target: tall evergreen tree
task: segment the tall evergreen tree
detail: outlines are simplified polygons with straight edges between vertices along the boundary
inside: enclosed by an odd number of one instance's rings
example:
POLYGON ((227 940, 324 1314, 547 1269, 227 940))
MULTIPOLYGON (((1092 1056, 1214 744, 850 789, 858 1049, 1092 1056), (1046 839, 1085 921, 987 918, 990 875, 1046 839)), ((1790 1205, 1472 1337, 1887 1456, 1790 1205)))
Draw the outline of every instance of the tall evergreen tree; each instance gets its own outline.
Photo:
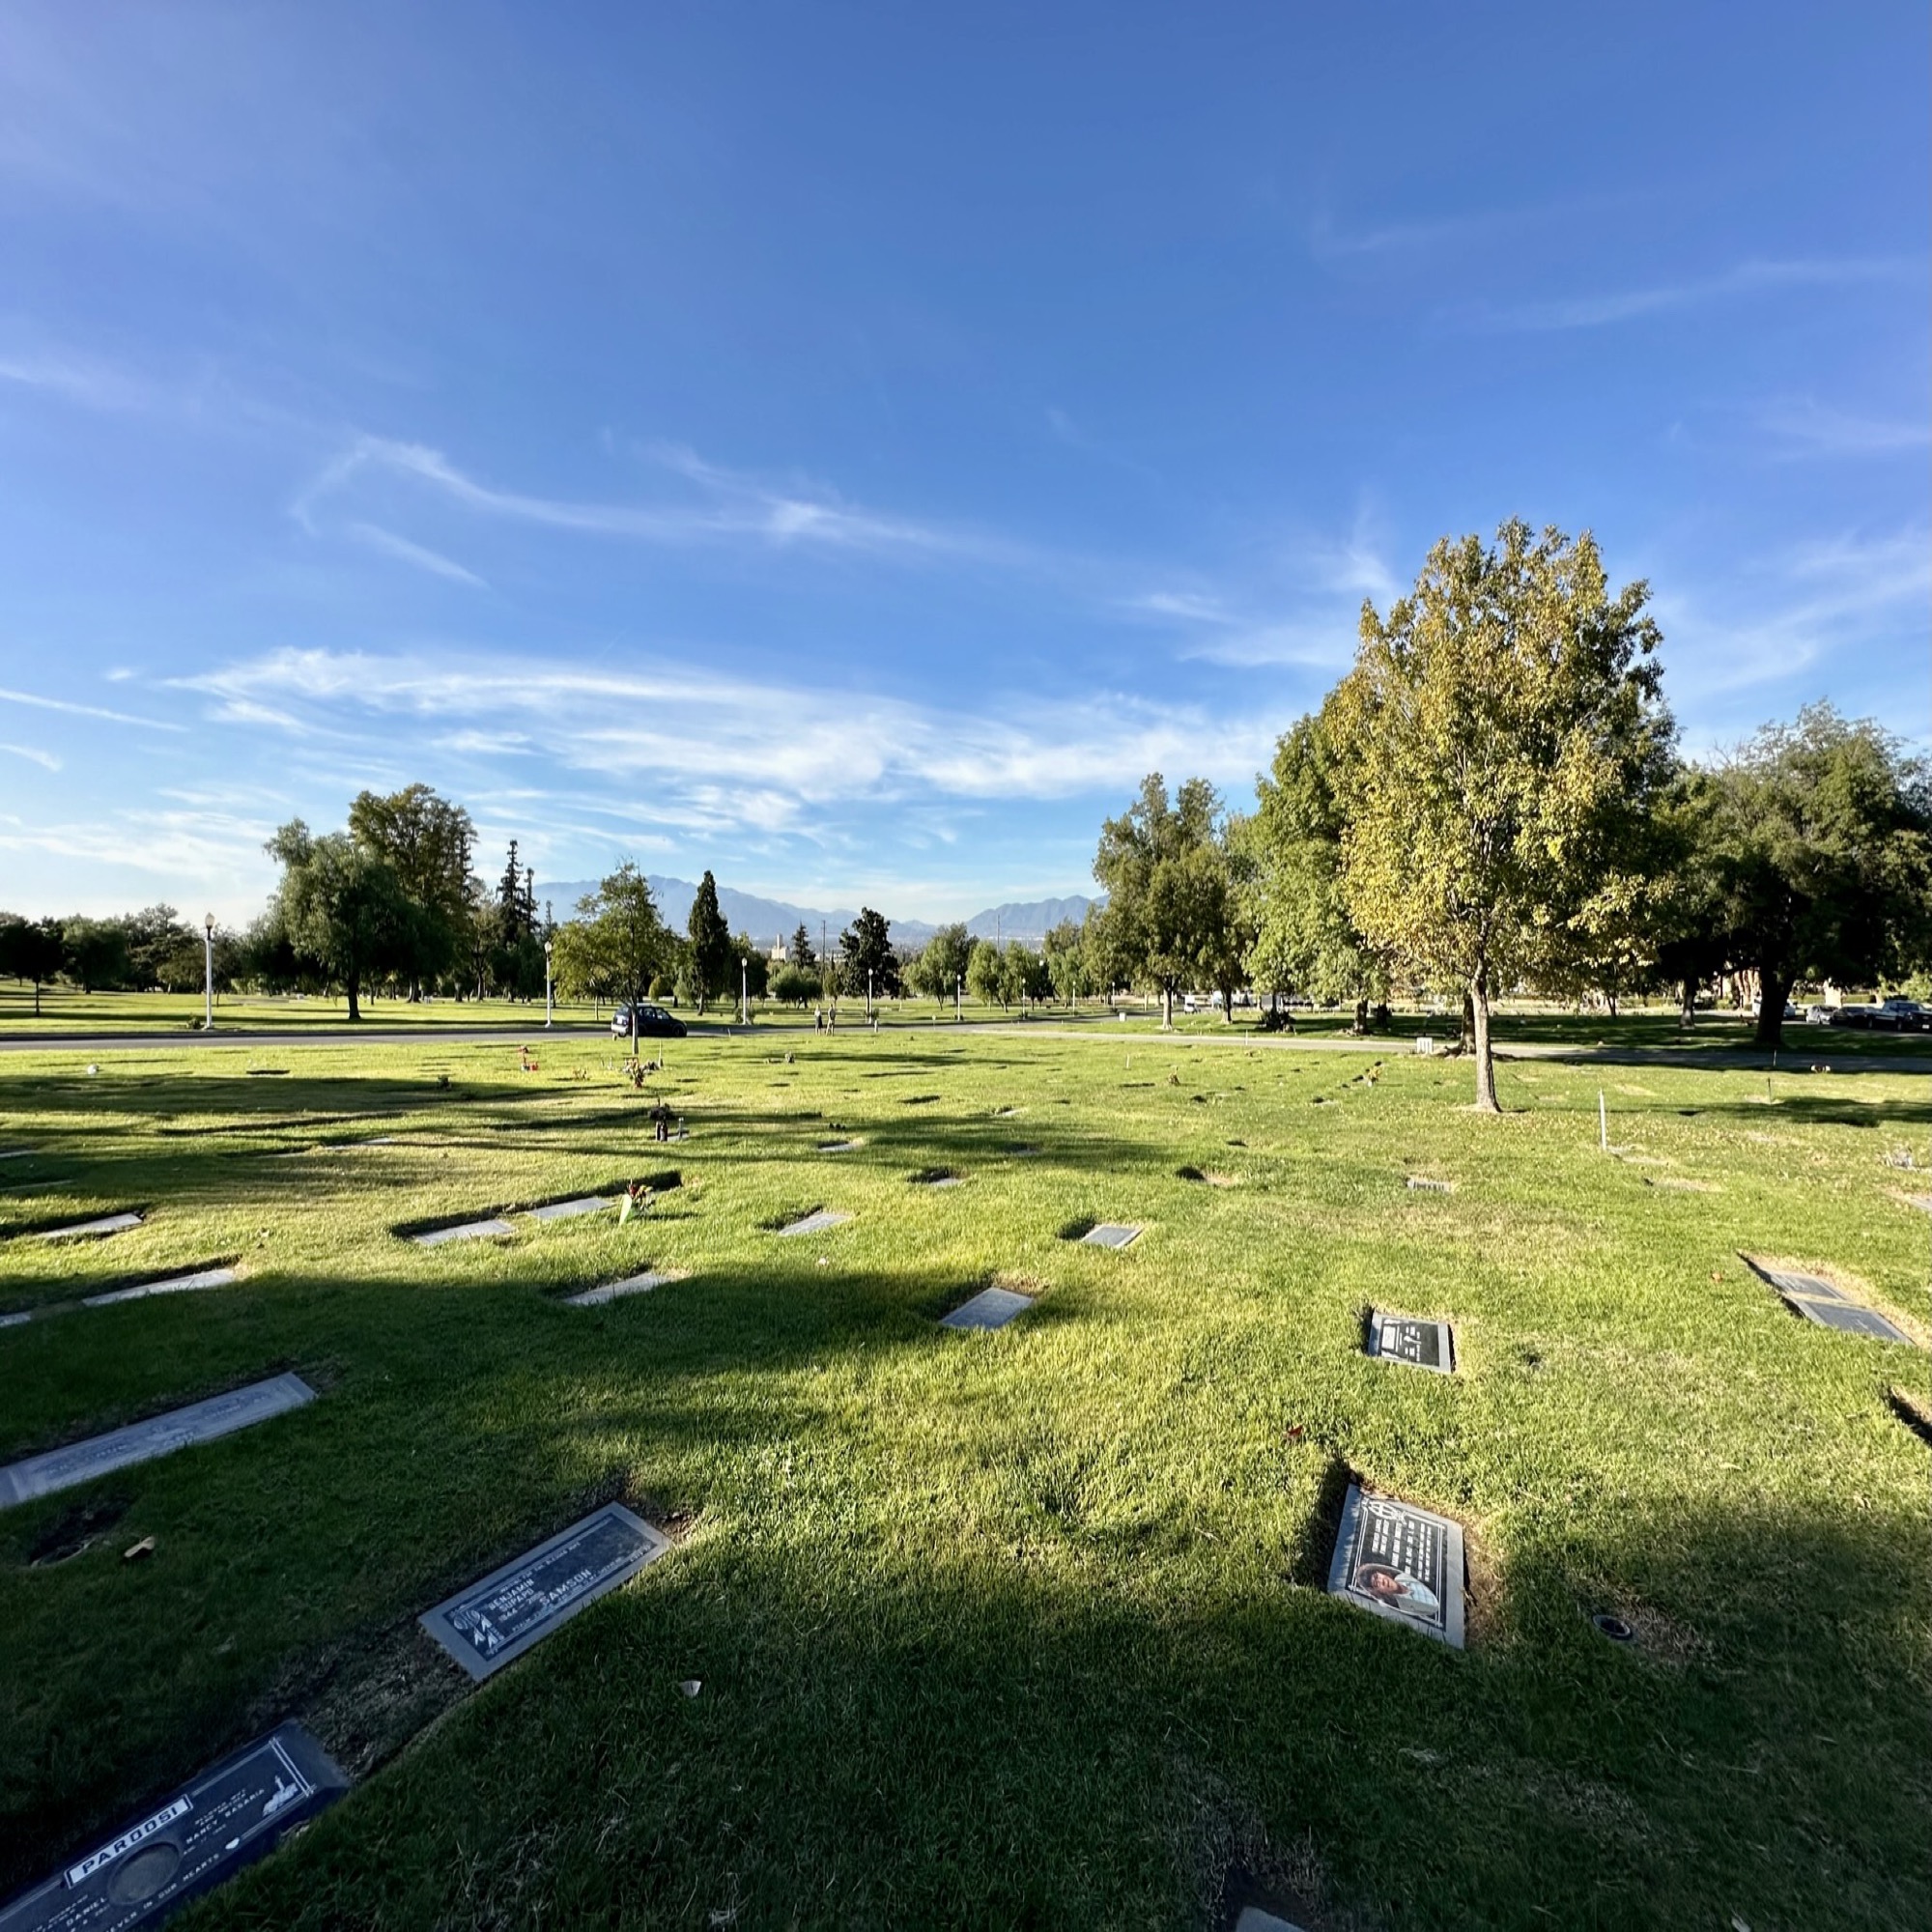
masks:
POLYGON ((699 1014, 704 1012, 706 1001, 725 992, 736 960, 729 928, 721 911, 714 874, 707 868, 694 897, 687 927, 690 946, 689 970, 699 1014))

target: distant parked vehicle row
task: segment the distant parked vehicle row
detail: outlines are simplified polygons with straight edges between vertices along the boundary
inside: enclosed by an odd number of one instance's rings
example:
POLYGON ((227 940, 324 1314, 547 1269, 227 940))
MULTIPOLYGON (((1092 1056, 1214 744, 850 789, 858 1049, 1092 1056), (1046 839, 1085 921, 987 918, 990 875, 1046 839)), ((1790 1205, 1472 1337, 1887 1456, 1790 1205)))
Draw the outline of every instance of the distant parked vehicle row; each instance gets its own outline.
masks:
POLYGON ((1877 1005, 1853 1005, 1834 1007, 1811 1006, 1804 1015, 1809 1024, 1866 1030, 1885 1030, 1902 1032, 1924 1032, 1932 1029, 1932 1009, 1918 1002, 1896 995, 1877 1005))

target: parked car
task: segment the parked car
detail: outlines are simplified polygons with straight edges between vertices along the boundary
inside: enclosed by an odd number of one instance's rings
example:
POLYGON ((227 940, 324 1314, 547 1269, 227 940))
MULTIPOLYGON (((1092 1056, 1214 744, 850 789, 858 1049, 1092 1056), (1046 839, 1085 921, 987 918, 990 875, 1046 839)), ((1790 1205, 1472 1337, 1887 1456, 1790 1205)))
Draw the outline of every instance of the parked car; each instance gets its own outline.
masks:
POLYGON ((1805 1009, 1804 1018, 1806 1024, 1816 1026, 1831 1026, 1836 1009, 1825 1004, 1812 1004, 1805 1009))
MULTIPOLYGON (((653 1003, 638 1003, 636 1033, 639 1037, 683 1037, 688 1034, 685 1024, 661 1006, 653 1003)), ((631 1008, 620 1005, 613 1012, 611 1027, 611 1037, 629 1038, 632 1035, 631 1008)))
POLYGON ((1833 1009, 1830 1024, 1836 1027, 1855 1029, 1869 1029, 1873 1024, 1874 1008, 1858 1005, 1846 1005, 1833 1009))

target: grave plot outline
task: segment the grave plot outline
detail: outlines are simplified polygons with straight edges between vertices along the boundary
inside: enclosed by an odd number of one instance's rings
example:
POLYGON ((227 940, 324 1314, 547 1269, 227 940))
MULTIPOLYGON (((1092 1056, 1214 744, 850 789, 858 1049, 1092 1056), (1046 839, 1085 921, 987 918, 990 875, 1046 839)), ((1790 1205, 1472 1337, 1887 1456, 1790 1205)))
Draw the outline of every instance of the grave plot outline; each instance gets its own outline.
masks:
POLYGON ((1357 1481, 1350 1486, 1329 1573, 1327 1592, 1357 1608, 1461 1650, 1464 1647, 1464 1551, 1462 1526, 1451 1519, 1368 1490, 1357 1481))
POLYGON ((1456 1374, 1459 1363, 1453 1325, 1448 1320, 1410 1317, 1380 1309, 1370 1309, 1364 1351, 1373 1359, 1391 1361, 1446 1376, 1456 1374))
POLYGON ((597 1600, 619 1587, 671 1548, 669 1537, 621 1504, 610 1502, 465 1587, 419 1616, 418 1623, 476 1683, 494 1675, 597 1600))
POLYGON ((0 1932, 27 1932, 81 1924, 116 1932, 157 1921, 272 1851, 288 1833, 311 1821, 350 1788, 349 1778, 305 1727, 292 1720, 213 1765, 104 1840, 0 1907, 0 1932))
POLYGON ((317 1392, 294 1373, 284 1373, 56 1449, 30 1456, 0 1467, 0 1509, 41 1497, 199 1443, 211 1441, 314 1402, 317 1392))
POLYGON ((1033 1309, 1037 1297, 995 1284, 982 1289, 940 1320, 938 1326, 960 1332, 990 1332, 1002 1328, 1033 1309))

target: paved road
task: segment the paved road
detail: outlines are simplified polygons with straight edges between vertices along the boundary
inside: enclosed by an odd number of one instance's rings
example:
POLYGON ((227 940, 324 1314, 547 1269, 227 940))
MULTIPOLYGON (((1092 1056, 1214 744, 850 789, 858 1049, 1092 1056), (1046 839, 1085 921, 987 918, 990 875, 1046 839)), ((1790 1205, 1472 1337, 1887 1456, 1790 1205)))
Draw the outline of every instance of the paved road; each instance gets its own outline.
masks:
MULTIPOLYGON (((55 1052, 92 1055, 171 1048, 518 1044, 619 1044, 604 1027, 544 1027, 541 1023, 526 1028, 333 1028, 160 1033, 0 1037, 0 1052, 55 1052)), ((1811 1071, 1932 1074, 1932 1055, 1833 1055, 1831 1038, 1793 1034, 1776 1059, 1761 1049, 1594 1046, 1556 1042, 1504 1041, 1496 1046, 1497 1059, 1803 1074, 1811 1071)), ((900 1021, 880 1029, 881 1042, 908 1042, 934 1035, 971 1034, 1022 1038, 1072 1039, 1119 1045, 1240 1047, 1299 1053, 1370 1053, 1385 1059, 1406 1056, 1411 1049, 1406 1037, 1362 1038, 1206 1032, 1161 1035, 1136 1029, 1126 1031, 1096 1017, 1078 1021, 980 1021, 927 1026, 900 1021)), ((691 1039, 724 1037, 821 1037, 805 1019, 766 1019, 752 1027, 697 1022, 691 1039)), ((864 1023, 848 1023, 832 1037, 867 1037, 864 1023)))

